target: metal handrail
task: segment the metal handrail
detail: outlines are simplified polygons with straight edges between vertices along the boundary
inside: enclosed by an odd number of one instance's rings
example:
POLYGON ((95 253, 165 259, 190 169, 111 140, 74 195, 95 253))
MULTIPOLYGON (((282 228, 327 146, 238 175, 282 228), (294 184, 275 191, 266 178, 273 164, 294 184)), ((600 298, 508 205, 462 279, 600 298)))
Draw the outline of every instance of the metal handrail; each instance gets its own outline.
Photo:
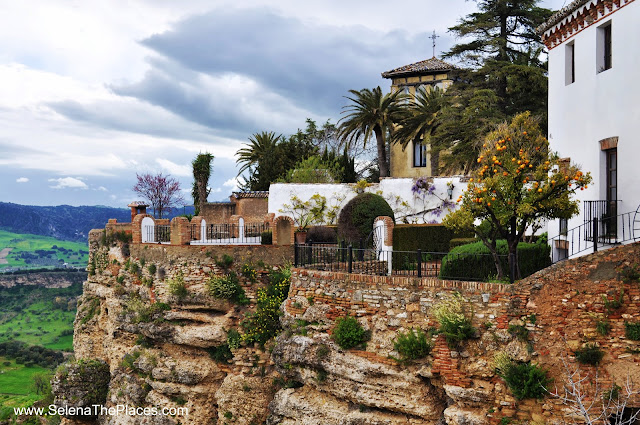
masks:
POLYGON ((564 260, 589 250, 596 252, 600 247, 617 245, 632 240, 640 238, 640 225, 639 208, 638 210, 609 217, 605 216, 601 219, 594 217, 590 220, 559 235, 553 237, 548 240, 552 247, 551 254, 551 259, 552 263, 564 260))

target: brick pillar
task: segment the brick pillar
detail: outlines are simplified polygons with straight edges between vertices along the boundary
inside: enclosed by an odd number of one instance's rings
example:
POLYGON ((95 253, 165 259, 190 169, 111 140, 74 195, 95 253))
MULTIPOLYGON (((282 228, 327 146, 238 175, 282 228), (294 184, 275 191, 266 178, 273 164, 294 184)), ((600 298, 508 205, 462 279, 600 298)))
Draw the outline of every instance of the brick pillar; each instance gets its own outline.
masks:
POLYGON ((135 216, 132 225, 132 243, 137 244, 142 243, 142 220, 146 217, 154 218, 150 215, 146 214, 140 214, 135 216))
POLYGON ((201 230, 202 226, 202 223, 204 218, 201 216, 195 216, 191 219, 190 224, 194 233, 193 235, 194 239, 199 240, 202 238, 201 230))
POLYGON ((176 217, 171 220, 171 224, 170 241, 172 245, 186 245, 190 242, 191 238, 190 231, 190 223, 186 217, 176 217))
POLYGON ((229 220, 229 225, 230 223, 231 227, 229 235, 230 238, 238 238, 239 236, 239 226, 240 218, 242 218, 242 216, 238 215, 232 215, 229 220))
POLYGON ((388 216, 380 216, 375 218, 374 222, 374 226, 379 221, 383 221, 385 226, 384 239, 383 245, 388 246, 393 246, 393 235, 394 223, 392 218, 388 216))

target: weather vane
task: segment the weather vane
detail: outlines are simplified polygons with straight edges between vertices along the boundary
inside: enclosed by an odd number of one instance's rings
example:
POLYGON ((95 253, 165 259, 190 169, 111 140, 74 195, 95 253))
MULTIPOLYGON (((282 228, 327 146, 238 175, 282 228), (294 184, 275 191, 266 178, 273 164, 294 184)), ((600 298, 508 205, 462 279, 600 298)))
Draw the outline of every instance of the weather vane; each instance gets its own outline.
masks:
POLYGON ((437 36, 435 30, 434 30, 432 35, 430 38, 432 39, 433 57, 435 57, 436 42, 436 38, 439 38, 439 36, 437 36))

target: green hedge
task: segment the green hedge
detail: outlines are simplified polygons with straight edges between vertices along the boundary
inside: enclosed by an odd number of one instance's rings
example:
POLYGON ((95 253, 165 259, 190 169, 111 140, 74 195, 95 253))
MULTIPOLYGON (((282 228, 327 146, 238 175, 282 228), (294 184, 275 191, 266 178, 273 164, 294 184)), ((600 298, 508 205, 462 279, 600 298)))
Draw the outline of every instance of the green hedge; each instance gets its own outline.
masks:
POLYGON ((474 234, 456 234, 451 230, 440 224, 405 225, 399 224, 394 227, 393 234, 393 247, 394 251, 415 251, 419 249, 425 252, 449 252, 450 246, 450 241, 455 238, 472 237, 474 234))
MULTIPOLYGON (((453 248, 442 261, 440 278, 450 278, 476 280, 485 280, 497 274, 494 262, 487 247, 481 242, 471 243, 453 248)), ((539 242, 534 244, 521 242, 518 246, 518 255, 521 274, 523 278, 550 265, 550 248, 544 237, 539 242)), ((498 240, 497 249, 502 261, 503 270, 508 276, 508 248, 505 240, 498 240)))

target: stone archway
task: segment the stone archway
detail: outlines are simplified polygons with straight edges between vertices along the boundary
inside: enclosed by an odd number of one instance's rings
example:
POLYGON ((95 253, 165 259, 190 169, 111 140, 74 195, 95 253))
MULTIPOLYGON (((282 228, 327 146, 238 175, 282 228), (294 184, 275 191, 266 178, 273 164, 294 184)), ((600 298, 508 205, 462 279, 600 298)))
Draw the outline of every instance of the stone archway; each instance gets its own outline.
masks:
POLYGON ((273 245, 277 245, 286 246, 294 244, 294 224, 293 219, 287 216, 278 216, 274 221, 273 245))

